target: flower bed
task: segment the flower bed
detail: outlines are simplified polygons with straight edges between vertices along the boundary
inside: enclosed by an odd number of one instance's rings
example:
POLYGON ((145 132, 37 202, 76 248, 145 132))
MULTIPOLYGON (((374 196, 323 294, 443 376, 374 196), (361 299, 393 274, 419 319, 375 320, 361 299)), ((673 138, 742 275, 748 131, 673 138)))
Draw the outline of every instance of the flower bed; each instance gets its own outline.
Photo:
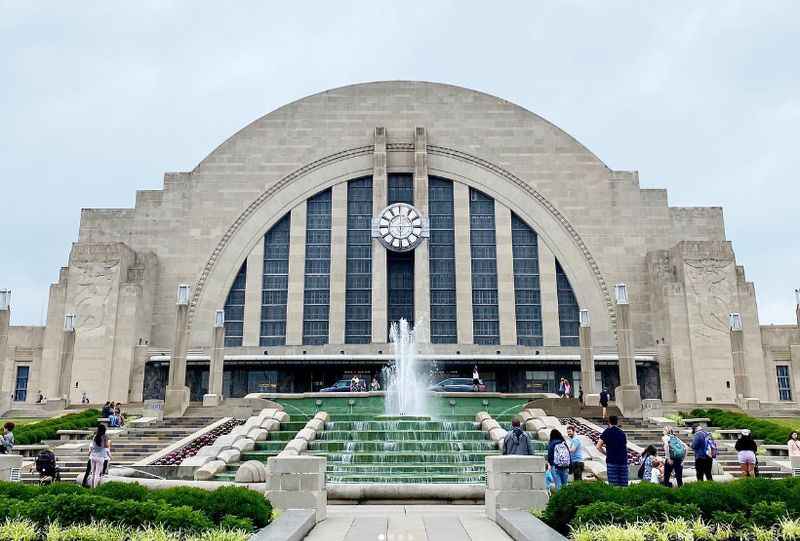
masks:
POLYGON ((250 534, 243 530, 230 530, 222 528, 208 530, 202 533, 174 532, 167 529, 162 526, 155 526, 139 529, 130 529, 103 522, 94 522, 87 524, 80 524, 69 526, 62 526, 57 523, 52 523, 45 527, 41 527, 28 519, 17 519, 0 523, 0 539, 11 541, 168 541, 246 541, 250 534))
POLYGON ((14 434, 16 444, 36 444, 44 440, 54 440, 58 439, 57 430, 71 430, 93 428, 97 426, 97 420, 100 414, 98 410, 94 409, 90 409, 78 413, 70 414, 55 418, 39 421, 24 425, 15 429, 14 434))
POLYGON ((583 526, 612 524, 621 525, 643 521, 659 520, 664 516, 689 520, 700 518, 714 524, 731 524, 741 528, 746 528, 752 525, 769 528, 773 527, 784 517, 800 518, 800 478, 789 478, 778 480, 758 478, 737 480, 729 483, 699 482, 672 489, 659 485, 644 483, 623 487, 614 487, 598 482, 579 482, 570 484, 552 495, 541 518, 553 528, 565 534, 572 529, 583 526))
POLYGON ((759 419, 746 415, 718 409, 696 409, 691 411, 691 417, 708 417, 712 426, 721 428, 732 429, 749 429, 755 439, 763 440, 768 444, 784 444, 788 441, 792 431, 798 430, 796 428, 792 429, 782 424, 763 419, 759 419))
POLYGON ((63 525, 84 524, 91 521, 105 521, 111 524, 132 528, 159 525, 171 531, 201 532, 218 528, 249 530, 267 525, 271 519, 272 507, 262 494, 240 487, 224 487, 211 491, 187 487, 180 487, 161 490, 150 490, 138 484, 108 482, 94 490, 86 489, 78 485, 58 483, 47 487, 0 482, 0 521, 8 519, 27 519, 42 528, 55 521, 63 525))
POLYGON ((571 538, 575 541, 673 541, 704 541, 800 541, 800 520, 788 518, 784 518, 771 527, 752 525, 740 527, 736 525, 707 523, 701 519, 689 520, 681 518, 666 518, 662 521, 648 521, 622 525, 609 524, 601 525, 589 525, 576 528, 571 533, 571 538))
POLYGON ((185 459, 196 455, 202 447, 211 445, 221 436, 228 434, 237 426, 244 424, 244 420, 233 419, 216 427, 212 430, 200 436, 184 446, 164 456, 153 463, 155 465, 174 465, 179 464, 185 459))

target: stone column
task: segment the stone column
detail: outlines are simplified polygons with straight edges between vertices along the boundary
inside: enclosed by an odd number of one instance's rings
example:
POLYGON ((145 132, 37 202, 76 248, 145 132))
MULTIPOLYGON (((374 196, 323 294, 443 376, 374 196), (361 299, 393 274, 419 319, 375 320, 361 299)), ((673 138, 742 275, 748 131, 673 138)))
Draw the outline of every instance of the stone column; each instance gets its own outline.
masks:
MULTIPOLYGON (((372 343, 386 343, 388 334, 388 314, 387 263, 386 250, 376 237, 372 242, 372 282, 371 286, 372 296, 372 343)), ((387 166, 386 131, 384 127, 376 127, 374 137, 373 174, 373 219, 378 217, 387 204, 388 189, 387 166)))
POLYGON ((583 390, 583 395, 584 405, 588 406, 593 405, 599 405, 599 394, 594 392, 595 371, 591 333, 591 325, 589 311, 581 308, 580 313, 580 322, 579 337, 581 361, 581 386, 583 390))
POLYGON ((186 359, 188 351, 188 312, 190 293, 190 286, 183 284, 178 286, 178 294, 175 336, 170 362, 168 384, 165 395, 164 416, 169 417, 181 417, 189 406, 190 391, 186 383, 186 359))
POLYGON ((10 409, 11 395, 12 391, 7 382, 11 382, 14 375, 10 373, 13 369, 13 364, 8 353, 8 341, 10 322, 10 290, 0 290, 0 416, 10 409))
POLYGON ((796 319, 797 325, 800 329, 800 289, 795 289, 796 303, 796 319))
POLYGON ((538 241, 539 272, 540 286, 541 312, 544 346, 560 346, 560 334, 555 260, 555 256, 540 237, 538 241))
POLYGON ((454 214, 454 246, 456 273, 457 330, 459 344, 473 344, 472 279, 471 272, 471 241, 469 195, 469 186, 459 182, 453 182, 454 214))
POLYGON ((333 186, 332 191, 331 245, 333 249, 340 247, 345 252, 332 253, 330 264, 330 298, 329 321, 329 344, 345 344, 346 277, 347 265, 347 253, 348 187, 347 181, 333 186))
POLYGON ((496 246, 496 256, 498 287, 498 305, 500 340, 500 345, 517 345, 515 294, 513 262, 511 210, 495 200, 496 246))
MULTIPOLYGON (((64 407, 68 406, 71 400, 72 382, 72 373, 74 358, 75 332, 74 328, 69 330, 65 329, 63 333, 61 352, 61 369, 59 389, 59 398, 64 401, 64 407)), ((78 401, 81 398, 77 397, 78 401)))
POLYGON ((286 345, 302 345, 303 332, 305 258, 305 249, 307 210, 306 201, 291 210, 290 223, 290 239, 288 269, 287 311, 286 334, 286 345))
POLYGON ((625 284, 617 284, 616 289, 617 305, 617 334, 618 360, 620 376, 620 386, 615 389, 615 403, 625 417, 641 417, 643 412, 639 387, 637 383, 633 335, 631 325, 630 306, 628 302, 627 288, 625 284))
POLYGON ((729 317, 730 329, 731 352, 732 356, 734 379, 734 389, 737 402, 750 396, 749 381, 746 374, 746 370, 744 346, 744 335, 741 314, 737 313, 731 313, 729 317))
MULTIPOLYGON (((426 240, 417 245, 414 255, 414 303, 415 311, 414 317, 417 343, 430 343, 430 277, 429 244, 426 240)), ((421 212, 423 219, 427 220, 429 215, 428 192, 427 137, 425 127, 416 127, 415 134, 414 201, 416 208, 421 212)))
POLYGON ((215 314, 215 322, 213 332, 213 341, 210 359, 209 374, 209 382, 208 393, 203 396, 203 406, 212 407, 221 404, 223 400, 222 389, 224 362, 224 339, 225 335, 224 320, 224 310, 217 310, 215 314))
POLYGON ((486 465, 487 487, 485 494, 485 508, 487 516, 492 520, 496 520, 498 510, 516 510, 543 509, 547 506, 548 496, 545 485, 545 458, 538 456, 508 455, 504 456, 486 456, 485 461, 486 465))
POLYGON ((247 258, 245 293, 244 323, 243 346, 259 346, 261 333, 262 300, 264 255, 264 242, 262 237, 247 258))

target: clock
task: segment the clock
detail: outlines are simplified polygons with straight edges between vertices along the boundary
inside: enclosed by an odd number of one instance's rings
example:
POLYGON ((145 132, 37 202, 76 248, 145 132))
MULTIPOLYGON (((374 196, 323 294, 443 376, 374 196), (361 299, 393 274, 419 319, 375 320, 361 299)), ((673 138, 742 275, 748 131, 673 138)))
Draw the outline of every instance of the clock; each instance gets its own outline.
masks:
POLYGON ((372 236, 378 238, 383 245, 388 249, 399 252, 409 251, 415 249, 425 237, 429 236, 427 221, 415 207, 406 203, 395 203, 385 208, 373 223, 372 236))

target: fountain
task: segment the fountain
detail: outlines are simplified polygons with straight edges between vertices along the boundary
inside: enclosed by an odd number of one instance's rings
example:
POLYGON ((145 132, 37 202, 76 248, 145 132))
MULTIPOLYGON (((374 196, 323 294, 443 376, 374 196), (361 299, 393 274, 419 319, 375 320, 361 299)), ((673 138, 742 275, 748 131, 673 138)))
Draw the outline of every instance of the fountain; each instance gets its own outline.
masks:
POLYGON ((391 416, 430 416, 428 383, 426 375, 417 364, 415 333, 405 318, 391 324, 390 336, 393 344, 394 360, 385 370, 386 393, 385 406, 385 414, 391 416))

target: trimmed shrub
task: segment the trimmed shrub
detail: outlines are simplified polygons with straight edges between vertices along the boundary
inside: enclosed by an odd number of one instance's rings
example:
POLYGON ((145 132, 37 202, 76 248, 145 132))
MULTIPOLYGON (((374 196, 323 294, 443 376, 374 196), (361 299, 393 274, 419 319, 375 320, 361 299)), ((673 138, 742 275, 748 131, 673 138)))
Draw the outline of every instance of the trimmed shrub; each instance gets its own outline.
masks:
POLYGON ((248 532, 252 532, 255 528, 252 520, 245 517, 239 517, 231 515, 225 515, 219 523, 220 528, 224 530, 242 530, 248 532))
POLYGON ((614 502, 600 501, 579 508, 575 516, 574 523, 579 527, 583 525, 594 524, 624 524, 628 521, 626 508, 614 502))
POLYGON ((711 409, 696 409, 691 411, 691 416, 696 417, 706 417, 710 419, 712 425, 721 428, 740 429, 745 428, 750 429, 752 434, 755 439, 765 440, 766 444, 785 444, 791 435, 792 429, 777 423, 763 419, 756 418, 746 415, 728 411, 713 408, 711 409))
POLYGON ((150 491, 138 483, 106 482, 94 489, 94 494, 104 496, 119 501, 126 500, 143 501, 149 498, 150 491))
POLYGON ((155 522, 170 530, 176 530, 196 532, 211 529, 214 525, 209 518, 203 513, 195 510, 188 506, 179 506, 175 507, 165 506, 160 509, 155 518, 155 522))
POLYGON ((228 486, 219 488, 210 493, 210 499, 209 508, 212 520, 218 522, 228 515, 250 518, 257 528, 265 527, 270 522, 272 511, 271 503, 260 493, 241 487, 228 486))
POLYGON ((752 508, 750 513, 752 522, 758 526, 767 527, 771 527, 779 522, 783 518, 787 516, 787 508, 785 503, 780 501, 769 502, 763 501, 755 504, 752 508))
POLYGON ((70 414, 63 416, 36 422, 28 425, 24 425, 18 428, 14 432, 15 440, 17 444, 35 444, 45 440, 53 440, 58 438, 57 433, 58 430, 69 430, 76 429, 93 428, 97 426, 97 419, 101 413, 95 409, 90 409, 79 413, 70 414))
POLYGON ((202 511, 210 518, 214 518, 210 508, 211 492, 199 488, 191 487, 174 487, 162 490, 148 491, 149 499, 153 501, 161 501, 173 506, 188 506, 195 510, 202 511))

